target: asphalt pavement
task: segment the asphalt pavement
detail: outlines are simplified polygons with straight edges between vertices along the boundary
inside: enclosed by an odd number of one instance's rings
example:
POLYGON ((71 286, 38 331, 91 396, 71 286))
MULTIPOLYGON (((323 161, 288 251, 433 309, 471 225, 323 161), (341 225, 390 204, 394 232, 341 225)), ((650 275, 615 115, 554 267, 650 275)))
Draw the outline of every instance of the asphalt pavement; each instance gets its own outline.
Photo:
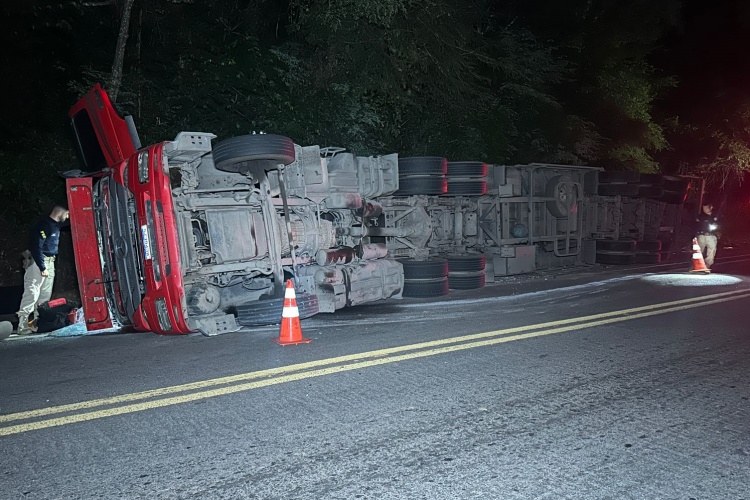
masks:
POLYGON ((727 255, 709 276, 692 276, 675 267, 587 268, 503 280, 480 290, 453 293, 442 299, 407 299, 348 309, 301 322, 312 344, 282 347, 273 343, 279 327, 260 328, 214 337, 123 334, 69 338, 10 338, 0 343, 0 438, 3 485, 0 498, 169 498, 452 499, 456 498, 687 499, 750 499, 750 331, 747 316, 750 305, 750 266, 746 257, 727 255))

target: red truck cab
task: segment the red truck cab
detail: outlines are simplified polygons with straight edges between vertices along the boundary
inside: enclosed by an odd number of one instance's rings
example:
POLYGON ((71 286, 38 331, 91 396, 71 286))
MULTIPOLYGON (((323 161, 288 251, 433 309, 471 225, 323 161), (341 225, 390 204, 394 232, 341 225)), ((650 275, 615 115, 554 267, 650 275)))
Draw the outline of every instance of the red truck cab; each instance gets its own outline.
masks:
POLYGON ((398 190, 398 156, 360 157, 338 150, 331 152, 316 146, 300 146, 284 135, 252 134, 228 138, 213 146, 211 133, 182 131, 172 140, 141 147, 133 121, 119 115, 106 93, 98 84, 72 107, 70 117, 87 175, 67 180, 69 204, 80 291, 88 329, 129 326, 138 330, 175 334, 197 331, 210 335, 279 322, 286 279, 294 279, 301 317, 400 296, 404 281, 402 264, 388 257, 385 242, 370 238, 383 209, 374 199, 398 190))
POLYGON ((168 172, 163 162, 163 142, 142 149, 133 123, 118 114, 105 91, 97 83, 69 112, 83 165, 91 175, 67 179, 68 198, 80 292, 88 329, 92 330, 117 326, 131 326, 138 330, 162 333, 186 333, 192 331, 188 324, 180 268, 180 261, 168 172))

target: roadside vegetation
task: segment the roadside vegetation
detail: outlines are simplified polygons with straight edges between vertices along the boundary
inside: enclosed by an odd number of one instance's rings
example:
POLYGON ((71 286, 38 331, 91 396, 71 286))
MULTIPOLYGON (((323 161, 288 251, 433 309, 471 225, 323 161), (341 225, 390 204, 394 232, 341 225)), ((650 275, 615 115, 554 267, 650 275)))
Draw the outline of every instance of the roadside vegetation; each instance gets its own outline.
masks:
POLYGON ((58 172, 78 168, 67 123, 67 108, 95 82, 103 82, 123 112, 133 114, 144 144, 172 138, 180 130, 211 131, 221 138, 257 131, 287 135, 299 143, 342 146, 361 154, 442 155, 454 160, 480 160, 497 163, 549 162, 594 165, 617 170, 707 173, 717 184, 732 182, 750 168, 750 152, 744 139, 750 126, 749 105, 735 106, 738 96, 726 95, 719 114, 680 113, 692 103, 664 99, 682 86, 669 51, 681 39, 687 2, 677 0, 621 2, 614 0, 513 0, 499 3, 485 0, 286 0, 218 0, 210 3, 193 0, 104 0, 100 1, 8 2, 1 9, 5 19, 14 19, 2 34, 12 51, 5 53, 12 77, 6 77, 8 104, 1 124, 4 141, 0 155, 0 193, 6 200, 0 209, 3 266, 0 281, 17 280, 15 254, 25 247, 25 228, 54 202, 66 199, 58 172))

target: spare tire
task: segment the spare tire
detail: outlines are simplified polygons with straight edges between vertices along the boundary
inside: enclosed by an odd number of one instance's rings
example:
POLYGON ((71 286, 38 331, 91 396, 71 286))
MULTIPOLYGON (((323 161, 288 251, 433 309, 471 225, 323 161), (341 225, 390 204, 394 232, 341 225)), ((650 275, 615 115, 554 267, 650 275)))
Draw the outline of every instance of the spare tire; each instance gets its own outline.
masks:
POLYGON ((245 173, 252 167, 257 167, 269 170, 276 168, 280 165, 288 165, 296 160, 294 141, 285 136, 270 134, 255 134, 233 137, 220 142, 213 148, 213 157, 216 168, 223 171, 245 173))
POLYGON ((546 203, 547 208, 554 217, 562 218, 566 218, 576 213, 578 200, 578 194, 577 189, 569 176, 565 175, 559 175, 551 178, 546 185, 546 196, 553 198, 546 203))

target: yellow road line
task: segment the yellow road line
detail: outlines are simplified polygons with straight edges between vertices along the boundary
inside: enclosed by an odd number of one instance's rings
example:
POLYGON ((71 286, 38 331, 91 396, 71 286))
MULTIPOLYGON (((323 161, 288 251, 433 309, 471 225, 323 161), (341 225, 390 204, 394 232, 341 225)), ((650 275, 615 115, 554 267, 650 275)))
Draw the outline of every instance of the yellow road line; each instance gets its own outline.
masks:
MULTIPOLYGON (((149 401, 43 420, 0 428, 0 437, 41 429, 65 425, 181 404, 296 381, 409 360, 538 337, 621 322, 705 306, 740 299, 750 296, 750 290, 742 293, 724 293, 693 299, 663 303, 658 307, 647 306, 620 311, 628 311, 628 316, 612 317, 615 312, 589 316, 607 318, 588 322, 571 324, 574 319, 545 323, 539 325, 564 324, 568 325, 509 336, 497 337, 500 333, 538 329, 534 326, 516 328, 465 336, 459 339, 473 339, 449 345, 393 356, 354 362, 308 371, 304 371, 261 380, 149 401), (666 304, 677 304, 667 307, 662 307, 666 304), (497 338, 487 338, 493 335, 497 338), (635 310, 641 311, 629 313, 635 310)), ((415 344, 413 346, 445 344, 447 339, 438 341, 415 344)), ((266 370, 243 375, 255 375, 273 370, 266 370)), ((318 362, 312 362, 288 367, 310 365, 318 362)), ((350 355, 333 359, 354 358, 350 355)), ((274 370, 281 374, 281 368, 274 370)), ((391 351, 392 349, 371 352, 391 351)), ((258 377, 246 377, 246 380, 258 377)))
POLYGON ((654 310, 729 296, 750 294, 750 290, 737 290, 715 294, 648 305, 579 317, 521 326, 487 332, 418 343, 347 355, 252 372, 143 391, 104 398, 14 413, 0 416, 0 423, 89 409, 160 397, 256 379, 263 378, 330 365, 386 356, 402 352, 424 349, 449 344, 466 342, 489 337, 493 337, 569 324, 585 322, 605 318, 628 315, 644 311, 654 310))

